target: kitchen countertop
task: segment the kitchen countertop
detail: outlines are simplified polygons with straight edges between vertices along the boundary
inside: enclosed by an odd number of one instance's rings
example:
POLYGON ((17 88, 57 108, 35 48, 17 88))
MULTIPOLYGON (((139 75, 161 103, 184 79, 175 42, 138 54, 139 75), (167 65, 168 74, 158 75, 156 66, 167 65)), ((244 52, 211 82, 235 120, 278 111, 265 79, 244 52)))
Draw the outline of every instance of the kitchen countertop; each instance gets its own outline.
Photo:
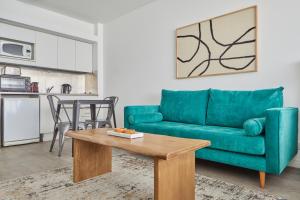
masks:
POLYGON ((45 93, 39 92, 41 93, 24 92, 1 92, 0 90, 0 95, 49 95, 53 94, 51 95, 64 96, 98 96, 97 94, 93 94, 81 93, 73 93, 69 94, 53 93, 45 93))

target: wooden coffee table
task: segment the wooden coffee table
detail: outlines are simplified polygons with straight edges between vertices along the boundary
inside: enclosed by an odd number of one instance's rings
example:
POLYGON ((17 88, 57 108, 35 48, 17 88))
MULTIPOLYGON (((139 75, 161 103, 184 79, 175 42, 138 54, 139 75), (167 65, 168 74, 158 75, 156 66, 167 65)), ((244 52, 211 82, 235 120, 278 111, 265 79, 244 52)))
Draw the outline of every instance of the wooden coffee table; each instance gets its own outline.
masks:
POLYGON ((209 141, 203 140, 189 139, 151 134, 145 134, 143 138, 133 139, 129 139, 106 135, 108 129, 90 129, 92 130, 76 131, 70 131, 65 134, 74 139, 73 179, 75 183, 84 180, 103 174, 107 173, 112 171, 112 147, 123 149, 135 153, 152 157, 154 160, 154 195, 156 200, 191 200, 195 199, 195 151, 210 145, 209 141))

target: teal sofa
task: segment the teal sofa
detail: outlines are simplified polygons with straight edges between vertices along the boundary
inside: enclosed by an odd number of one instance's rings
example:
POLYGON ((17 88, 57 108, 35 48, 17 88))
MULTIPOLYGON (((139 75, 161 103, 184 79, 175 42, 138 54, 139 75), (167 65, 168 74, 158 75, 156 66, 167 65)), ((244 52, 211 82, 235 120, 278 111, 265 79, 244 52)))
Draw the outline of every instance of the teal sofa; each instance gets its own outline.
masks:
POLYGON ((275 174, 279 175, 283 171, 290 161, 297 154, 298 134, 298 108, 283 107, 283 87, 278 88, 250 91, 229 91, 213 89, 194 91, 178 91, 162 90, 161 105, 127 106, 124 109, 124 127, 143 132, 187 138, 210 140, 212 145, 207 148, 196 151, 196 157, 202 159, 218 162, 259 171, 261 187, 264 187, 265 173, 275 174))

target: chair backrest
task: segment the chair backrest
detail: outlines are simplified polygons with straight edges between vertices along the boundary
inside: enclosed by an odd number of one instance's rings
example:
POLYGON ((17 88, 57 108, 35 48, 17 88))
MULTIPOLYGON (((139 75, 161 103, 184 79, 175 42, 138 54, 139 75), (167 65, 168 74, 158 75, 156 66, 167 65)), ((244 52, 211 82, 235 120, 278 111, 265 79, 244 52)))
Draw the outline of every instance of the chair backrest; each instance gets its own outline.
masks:
MULTIPOLYGON (((96 116, 98 117, 99 114, 101 109, 107 108, 107 113, 105 121, 106 119, 106 121, 110 121, 111 118, 113 113, 112 110, 112 109, 111 105, 107 105, 109 106, 105 105, 104 106, 102 105, 101 104, 99 108, 96 116)), ((110 96, 103 99, 105 100, 109 100, 113 101, 114 105, 114 107, 116 106, 119 100, 120 99, 116 96, 110 96)))
POLYGON ((52 116, 55 123, 57 123, 57 118, 60 122, 62 120, 58 117, 60 116, 57 116, 57 111, 56 107, 57 108, 55 104, 58 104, 56 103, 60 100, 57 96, 53 95, 47 95, 47 97, 49 104, 52 116))
MULTIPOLYGON (((113 101, 114 105, 114 109, 115 108, 119 100, 120 99, 116 96, 109 96, 111 97, 106 97, 105 100, 109 100, 113 101)), ((106 121, 110 121, 112 116, 113 112, 111 105, 110 105, 108 109, 107 114, 106 121)))
MULTIPOLYGON (((54 122, 57 123, 58 121, 62 122, 62 118, 61 120, 60 116, 57 111, 57 104, 60 100, 60 98, 55 95, 47 95, 47 98, 49 102, 51 112, 54 122)), ((61 110, 63 110, 66 116, 69 123, 71 123, 71 121, 68 113, 64 105, 62 103, 61 108, 61 110)))

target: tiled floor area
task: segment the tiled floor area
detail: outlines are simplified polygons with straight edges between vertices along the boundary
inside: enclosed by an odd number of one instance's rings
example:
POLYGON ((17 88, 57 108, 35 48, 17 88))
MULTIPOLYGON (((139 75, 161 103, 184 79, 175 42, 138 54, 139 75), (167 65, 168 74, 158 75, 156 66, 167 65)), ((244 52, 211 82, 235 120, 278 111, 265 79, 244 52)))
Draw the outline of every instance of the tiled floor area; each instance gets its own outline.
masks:
MULTIPOLYGON (((43 171, 72 165, 71 150, 71 140, 67 140, 64 149, 62 157, 57 157, 57 149, 52 153, 48 153, 50 143, 48 142, 12 147, 0 148, 0 181, 43 171)), ((197 169, 204 175, 240 185, 243 185, 255 189, 259 189, 259 184, 258 173, 254 171, 244 169, 216 163, 201 160, 197 160, 197 169)), ((285 198, 293 200, 300 200, 300 169, 292 168, 287 168, 281 176, 266 175, 266 186, 265 190, 271 193, 280 195, 285 198)), ((118 153, 118 149, 113 153, 118 153)))

